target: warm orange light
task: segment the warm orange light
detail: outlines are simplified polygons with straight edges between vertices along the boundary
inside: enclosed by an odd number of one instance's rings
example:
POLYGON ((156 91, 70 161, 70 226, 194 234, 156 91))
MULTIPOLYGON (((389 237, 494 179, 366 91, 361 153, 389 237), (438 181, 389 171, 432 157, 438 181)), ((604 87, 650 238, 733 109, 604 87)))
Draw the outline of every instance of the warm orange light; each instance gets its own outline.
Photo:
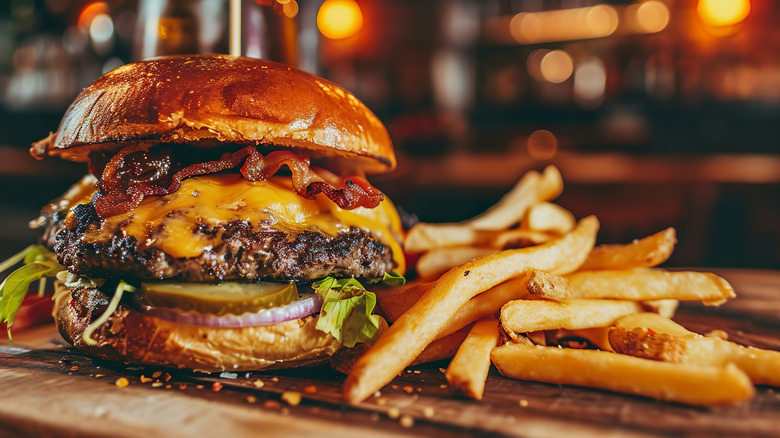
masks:
POLYGON ((341 39, 353 36, 363 27, 363 16, 359 6, 354 0, 326 0, 320 7, 317 17, 317 26, 321 33, 326 37, 332 39, 341 39))
POLYGON ((558 139, 553 133, 547 130, 537 130, 529 135, 527 142, 527 147, 529 155, 533 158, 539 160, 549 160, 555 157, 558 149, 558 139))
POLYGON ((110 9, 107 2, 97 1, 87 4, 81 11, 78 17, 77 24, 81 29, 86 31, 91 26, 92 22, 98 15, 105 14, 109 14, 110 9))
POLYGON ((572 75, 573 69, 573 61, 570 55, 566 52, 562 50, 553 50, 548 53, 542 58, 540 66, 541 73, 545 80, 552 83, 561 83, 566 81, 572 75))
POLYGON ((750 12, 750 0, 699 0, 697 10, 700 17, 705 25, 714 26, 729 26, 737 24, 744 20, 750 12))
POLYGON ((614 33, 619 23, 619 18, 615 8, 608 5, 601 4, 594 6, 579 8, 515 14, 509 24, 509 31, 516 42, 523 44, 533 44, 543 42, 564 41, 605 37, 614 33))
POLYGON ((664 29, 668 25, 670 18, 670 13, 668 8, 663 2, 656 0, 650 0, 635 6, 634 12, 639 31, 646 33, 652 33, 659 32, 664 29))

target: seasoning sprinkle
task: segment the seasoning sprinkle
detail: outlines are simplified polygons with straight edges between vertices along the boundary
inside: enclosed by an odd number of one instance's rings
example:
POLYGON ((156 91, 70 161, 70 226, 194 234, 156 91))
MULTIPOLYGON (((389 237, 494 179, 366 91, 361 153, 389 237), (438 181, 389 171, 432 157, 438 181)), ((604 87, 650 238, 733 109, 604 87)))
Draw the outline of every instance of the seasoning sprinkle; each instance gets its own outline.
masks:
POLYGON ((429 406, 426 406, 423 410, 423 415, 427 418, 431 418, 433 417, 435 412, 433 407, 429 406))
POLYGON ((211 387, 211 390, 215 392, 219 392, 222 389, 223 385, 222 383, 218 382, 214 382, 211 387))
POLYGON ((270 409, 277 409, 281 407, 281 404, 278 402, 274 400, 268 400, 264 402, 264 407, 270 409))
POLYGON ((519 405, 522 407, 527 407, 529 403, 528 400, 524 399, 522 399, 519 401, 519 405))
POLYGON ((409 428, 413 426, 414 424, 414 418, 408 415, 402 415, 400 419, 400 425, 405 428, 409 428))
POLYGON ((75 365, 71 367, 70 366, 70 371, 75 371, 79 369, 80 368, 76 365, 75 365))
POLYGON ((118 387, 123 388, 128 386, 130 384, 129 383, 128 379, 124 377, 120 377, 115 381, 115 385, 118 387))
POLYGON ((246 398, 246 401, 251 404, 252 404, 256 403, 257 399, 256 397, 252 395, 248 395, 246 398))
POLYGON ((315 385, 311 385, 304 388, 304 392, 311 394, 315 393, 317 392, 317 388, 315 385))
POLYGON ((153 387, 159 387, 163 386, 163 383, 158 381, 156 382, 154 382, 150 385, 153 387))
POLYGON ((392 419, 398 419, 400 415, 400 412, 398 408, 390 408, 387 412, 388 417, 392 419))
POLYGON ((152 374, 152 378, 156 379, 160 377, 162 375, 162 371, 158 371, 160 370, 156 371, 152 374))
POLYGON ((152 381, 154 380, 152 378, 148 378, 143 375, 141 375, 139 379, 141 383, 148 383, 152 381))
POLYGON ((281 399, 287 403, 292 406, 298 406, 302 400, 302 396, 299 392, 291 391, 286 391, 281 394, 281 399))
POLYGON ((264 382, 260 379, 256 379, 253 383, 253 385, 257 388, 263 388, 264 386, 264 382))

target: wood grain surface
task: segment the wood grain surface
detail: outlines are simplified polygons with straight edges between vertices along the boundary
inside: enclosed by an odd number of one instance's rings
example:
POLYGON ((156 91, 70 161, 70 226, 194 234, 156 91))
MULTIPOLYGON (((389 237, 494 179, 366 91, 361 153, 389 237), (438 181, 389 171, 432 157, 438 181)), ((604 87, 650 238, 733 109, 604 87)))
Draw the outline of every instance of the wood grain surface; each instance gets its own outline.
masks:
MULTIPOLYGON (((780 392, 768 387, 758 387, 756 397, 746 403, 730 407, 698 408, 591 389, 505 379, 492 370, 481 402, 450 396, 442 370, 444 363, 429 364, 405 370, 391 385, 358 406, 345 405, 340 395, 343 376, 327 367, 258 373, 208 374, 139 367, 94 359, 64 345, 52 325, 15 333, 16 344, 0 343, 0 437, 37 436, 135 437, 140 436, 304 436, 331 437, 439 436, 443 437, 482 436, 548 437, 552 436, 619 437, 671 436, 778 436, 780 429, 780 392), (121 388, 115 384, 119 378, 127 378, 129 385, 121 388)), ((780 351, 780 272, 724 270, 718 272, 733 283, 739 296, 719 309, 685 304, 674 319, 695 331, 726 330, 731 341, 780 351)))

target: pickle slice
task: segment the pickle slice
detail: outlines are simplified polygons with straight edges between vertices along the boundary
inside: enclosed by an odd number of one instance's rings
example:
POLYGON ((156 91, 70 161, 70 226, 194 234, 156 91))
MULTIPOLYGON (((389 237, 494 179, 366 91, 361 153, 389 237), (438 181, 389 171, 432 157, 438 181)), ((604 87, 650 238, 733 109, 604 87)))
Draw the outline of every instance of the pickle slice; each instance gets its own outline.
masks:
POLYGON ((227 314, 240 315, 249 312, 255 312, 265 309, 286 305, 298 299, 298 292, 295 283, 283 283, 271 282, 249 283, 226 282, 219 285, 196 283, 156 282, 142 283, 141 291, 135 295, 140 304, 156 307, 162 307, 213 314, 219 316, 227 314))

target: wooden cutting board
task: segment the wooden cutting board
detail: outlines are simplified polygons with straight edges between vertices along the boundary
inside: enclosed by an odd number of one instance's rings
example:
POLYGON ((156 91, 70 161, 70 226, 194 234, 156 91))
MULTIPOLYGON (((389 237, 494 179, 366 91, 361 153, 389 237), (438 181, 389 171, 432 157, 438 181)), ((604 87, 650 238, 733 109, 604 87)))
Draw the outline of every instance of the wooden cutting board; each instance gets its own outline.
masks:
MULTIPOLYGON (((123 364, 96 360, 64 345, 52 325, 15 334, 16 345, 0 344, 0 437, 21 436, 137 437, 142 436, 223 436, 237 437, 265 435, 363 437, 410 436, 505 436, 538 437, 562 436, 635 437, 666 435, 693 436, 778 436, 780 432, 780 390, 760 386, 754 399, 741 405, 713 408, 691 407, 591 389, 504 379, 493 370, 487 382, 484 400, 479 402, 450 396, 440 363, 408 369, 377 396, 353 407, 342 402, 340 395, 343 376, 326 367, 259 373, 203 374, 156 368, 127 367, 123 364), (122 377, 130 383, 125 388, 115 385, 122 377)), ((726 270, 718 272, 733 283, 739 296, 719 309, 685 304, 675 319, 694 331, 725 330, 731 340, 747 345, 780 350, 780 272, 726 270)))

